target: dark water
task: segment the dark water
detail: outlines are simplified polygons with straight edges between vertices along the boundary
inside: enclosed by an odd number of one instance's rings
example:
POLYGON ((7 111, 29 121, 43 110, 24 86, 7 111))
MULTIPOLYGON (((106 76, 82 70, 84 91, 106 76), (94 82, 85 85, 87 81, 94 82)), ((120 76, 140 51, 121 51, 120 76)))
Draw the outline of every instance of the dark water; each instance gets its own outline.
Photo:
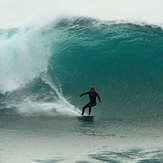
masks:
POLYGON ((163 32, 160 28, 122 23, 118 24, 113 22, 103 22, 86 18, 73 18, 71 19, 63 19, 42 27, 32 27, 28 29, 19 29, 1 30, 0 45, 0 124, 1 137, 0 158, 1 162, 81 162, 106 162, 117 163, 121 162, 148 163, 163 163, 162 144, 163 94, 163 78, 162 74, 163 66, 163 32), (80 94, 89 90, 92 85, 95 85, 103 103, 102 107, 97 106, 92 109, 92 113, 95 117, 94 122, 87 122, 79 121, 77 117, 82 107, 88 100, 88 96, 83 96, 79 101, 75 98, 80 94))

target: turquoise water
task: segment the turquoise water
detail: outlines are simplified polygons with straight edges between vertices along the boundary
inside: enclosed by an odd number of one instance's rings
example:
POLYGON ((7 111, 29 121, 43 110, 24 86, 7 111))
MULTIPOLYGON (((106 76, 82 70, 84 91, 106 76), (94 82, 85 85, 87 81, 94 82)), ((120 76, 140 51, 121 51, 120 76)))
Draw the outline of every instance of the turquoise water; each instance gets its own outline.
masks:
POLYGON ((0 162, 49 162, 102 162, 121 163, 119 162, 148 163, 163 162, 163 156, 162 152, 163 148, 162 140, 163 98, 163 79, 162 75, 163 65, 163 32, 161 28, 147 25, 138 25, 122 22, 106 21, 102 21, 84 17, 59 19, 59 20, 40 27, 36 26, 26 28, 4 29, 0 30, 0 119, 1 135, 0 162), (82 108, 88 101, 88 97, 84 95, 81 99, 77 100, 77 96, 84 92, 89 90, 92 85, 95 85, 103 103, 102 107, 97 106, 92 109, 92 113, 95 117, 94 122, 89 122, 79 121, 77 118, 82 108))

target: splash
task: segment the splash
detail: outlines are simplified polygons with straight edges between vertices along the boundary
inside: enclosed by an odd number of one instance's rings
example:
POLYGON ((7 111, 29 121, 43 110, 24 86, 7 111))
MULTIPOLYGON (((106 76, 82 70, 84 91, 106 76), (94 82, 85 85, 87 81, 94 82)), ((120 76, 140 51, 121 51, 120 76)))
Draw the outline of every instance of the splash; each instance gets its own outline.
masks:
POLYGON ((39 74, 46 71, 47 69, 49 54, 50 56, 48 49, 48 45, 38 32, 34 30, 31 30, 27 31, 21 31, 7 38, 5 37, 1 38, 0 43, 0 78, 1 76, 0 85, 0 92, 3 93, 16 90, 21 88, 25 86, 28 82, 35 78, 39 76, 39 74))

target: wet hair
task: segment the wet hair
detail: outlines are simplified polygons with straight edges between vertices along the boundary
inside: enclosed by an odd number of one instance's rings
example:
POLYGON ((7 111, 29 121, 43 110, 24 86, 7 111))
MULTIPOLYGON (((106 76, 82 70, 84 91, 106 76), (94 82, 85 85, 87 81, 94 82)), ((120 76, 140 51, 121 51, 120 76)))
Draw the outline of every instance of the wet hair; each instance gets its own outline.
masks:
POLYGON ((91 89, 91 91, 96 87, 94 86, 92 86, 91 89))

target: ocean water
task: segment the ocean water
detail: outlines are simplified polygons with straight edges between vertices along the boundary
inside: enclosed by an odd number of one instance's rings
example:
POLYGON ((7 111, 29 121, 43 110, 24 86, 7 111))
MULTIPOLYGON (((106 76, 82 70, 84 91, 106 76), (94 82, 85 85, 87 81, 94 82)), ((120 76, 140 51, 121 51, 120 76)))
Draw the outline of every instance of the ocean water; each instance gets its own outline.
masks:
POLYGON ((161 0, 155 1, 151 0, 137 1, 124 0, 79 1, 40 1, 36 0, 26 1, 14 0, 10 2, 4 1, 0 1, 0 120, 0 162, 5 163, 54 163, 58 162, 69 163, 90 163, 94 162, 125 163, 163 163, 163 77, 162 73, 163 69, 163 23, 162 19, 163 13, 163 3, 161 0), (92 115, 94 115, 94 121, 81 121, 77 118, 80 114, 83 106, 89 101, 88 96, 84 96, 77 100, 77 96, 84 92, 88 91, 92 85, 96 86, 98 92, 102 100, 102 108, 97 104, 92 110, 92 115))

